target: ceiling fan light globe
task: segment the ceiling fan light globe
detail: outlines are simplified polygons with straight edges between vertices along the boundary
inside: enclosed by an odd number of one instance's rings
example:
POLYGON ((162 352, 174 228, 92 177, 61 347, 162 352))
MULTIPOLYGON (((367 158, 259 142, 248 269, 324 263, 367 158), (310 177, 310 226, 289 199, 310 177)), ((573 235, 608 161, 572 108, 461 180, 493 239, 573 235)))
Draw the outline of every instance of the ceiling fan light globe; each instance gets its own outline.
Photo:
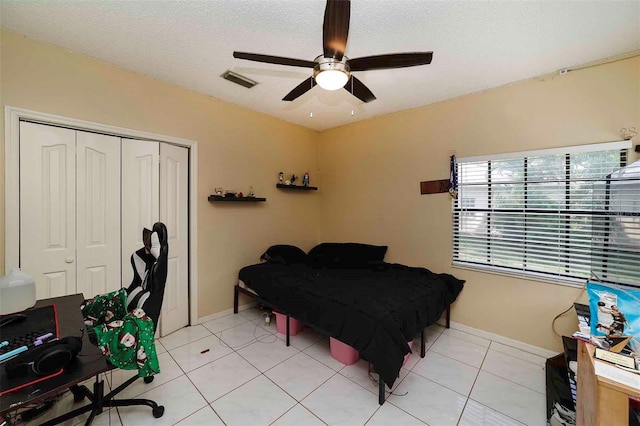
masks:
POLYGON ((340 89, 344 87, 347 82, 349 78, 348 73, 342 70, 331 69, 329 70, 324 70, 317 73, 315 77, 316 83, 322 88, 326 90, 332 91, 340 89))

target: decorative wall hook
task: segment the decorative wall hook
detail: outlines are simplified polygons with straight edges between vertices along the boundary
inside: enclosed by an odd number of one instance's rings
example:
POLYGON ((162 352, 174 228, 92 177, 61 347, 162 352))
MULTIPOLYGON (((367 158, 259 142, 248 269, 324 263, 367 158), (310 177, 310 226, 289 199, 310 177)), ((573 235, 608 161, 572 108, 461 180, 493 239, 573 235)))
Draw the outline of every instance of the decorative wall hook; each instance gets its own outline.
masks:
POLYGON ((635 127, 631 127, 629 128, 622 128, 621 127, 620 132, 624 140, 629 140, 633 138, 638 133, 635 127))

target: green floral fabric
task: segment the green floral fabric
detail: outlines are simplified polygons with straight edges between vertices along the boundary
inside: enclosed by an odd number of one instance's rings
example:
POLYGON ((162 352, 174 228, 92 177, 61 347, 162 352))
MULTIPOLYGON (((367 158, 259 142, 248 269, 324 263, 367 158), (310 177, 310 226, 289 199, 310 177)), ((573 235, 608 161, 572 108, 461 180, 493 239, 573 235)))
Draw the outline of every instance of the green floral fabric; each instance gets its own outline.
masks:
POLYGON ((154 325, 152 319, 148 317, 142 309, 136 309, 130 312, 126 312, 126 288, 87 300, 82 304, 81 309, 87 326, 92 328, 96 335, 98 346, 113 365, 119 368, 129 370, 137 369, 140 377, 151 376, 160 372, 154 341, 154 325))

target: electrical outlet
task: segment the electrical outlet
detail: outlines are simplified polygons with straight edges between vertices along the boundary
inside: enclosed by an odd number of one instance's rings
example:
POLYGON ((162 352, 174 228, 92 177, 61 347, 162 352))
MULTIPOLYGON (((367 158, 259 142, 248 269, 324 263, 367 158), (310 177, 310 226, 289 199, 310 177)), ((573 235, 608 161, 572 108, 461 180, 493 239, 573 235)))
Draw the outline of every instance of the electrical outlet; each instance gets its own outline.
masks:
POLYGON ((271 319, 271 315, 267 313, 265 316, 264 321, 266 326, 269 326, 270 324, 271 319))

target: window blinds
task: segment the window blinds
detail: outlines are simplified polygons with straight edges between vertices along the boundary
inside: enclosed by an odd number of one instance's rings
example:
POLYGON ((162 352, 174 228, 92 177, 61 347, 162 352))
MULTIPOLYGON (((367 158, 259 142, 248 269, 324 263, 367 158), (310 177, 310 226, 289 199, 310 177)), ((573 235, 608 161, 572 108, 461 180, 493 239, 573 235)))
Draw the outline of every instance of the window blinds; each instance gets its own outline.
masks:
POLYGON ((561 282, 582 281, 594 273, 603 281, 640 286, 640 162, 625 168, 627 151, 618 144, 599 144, 597 151, 591 146, 584 149, 551 150, 505 155, 495 159, 480 158, 460 159, 458 165, 458 196, 453 205, 453 265, 485 269, 531 277, 540 277, 561 282))

